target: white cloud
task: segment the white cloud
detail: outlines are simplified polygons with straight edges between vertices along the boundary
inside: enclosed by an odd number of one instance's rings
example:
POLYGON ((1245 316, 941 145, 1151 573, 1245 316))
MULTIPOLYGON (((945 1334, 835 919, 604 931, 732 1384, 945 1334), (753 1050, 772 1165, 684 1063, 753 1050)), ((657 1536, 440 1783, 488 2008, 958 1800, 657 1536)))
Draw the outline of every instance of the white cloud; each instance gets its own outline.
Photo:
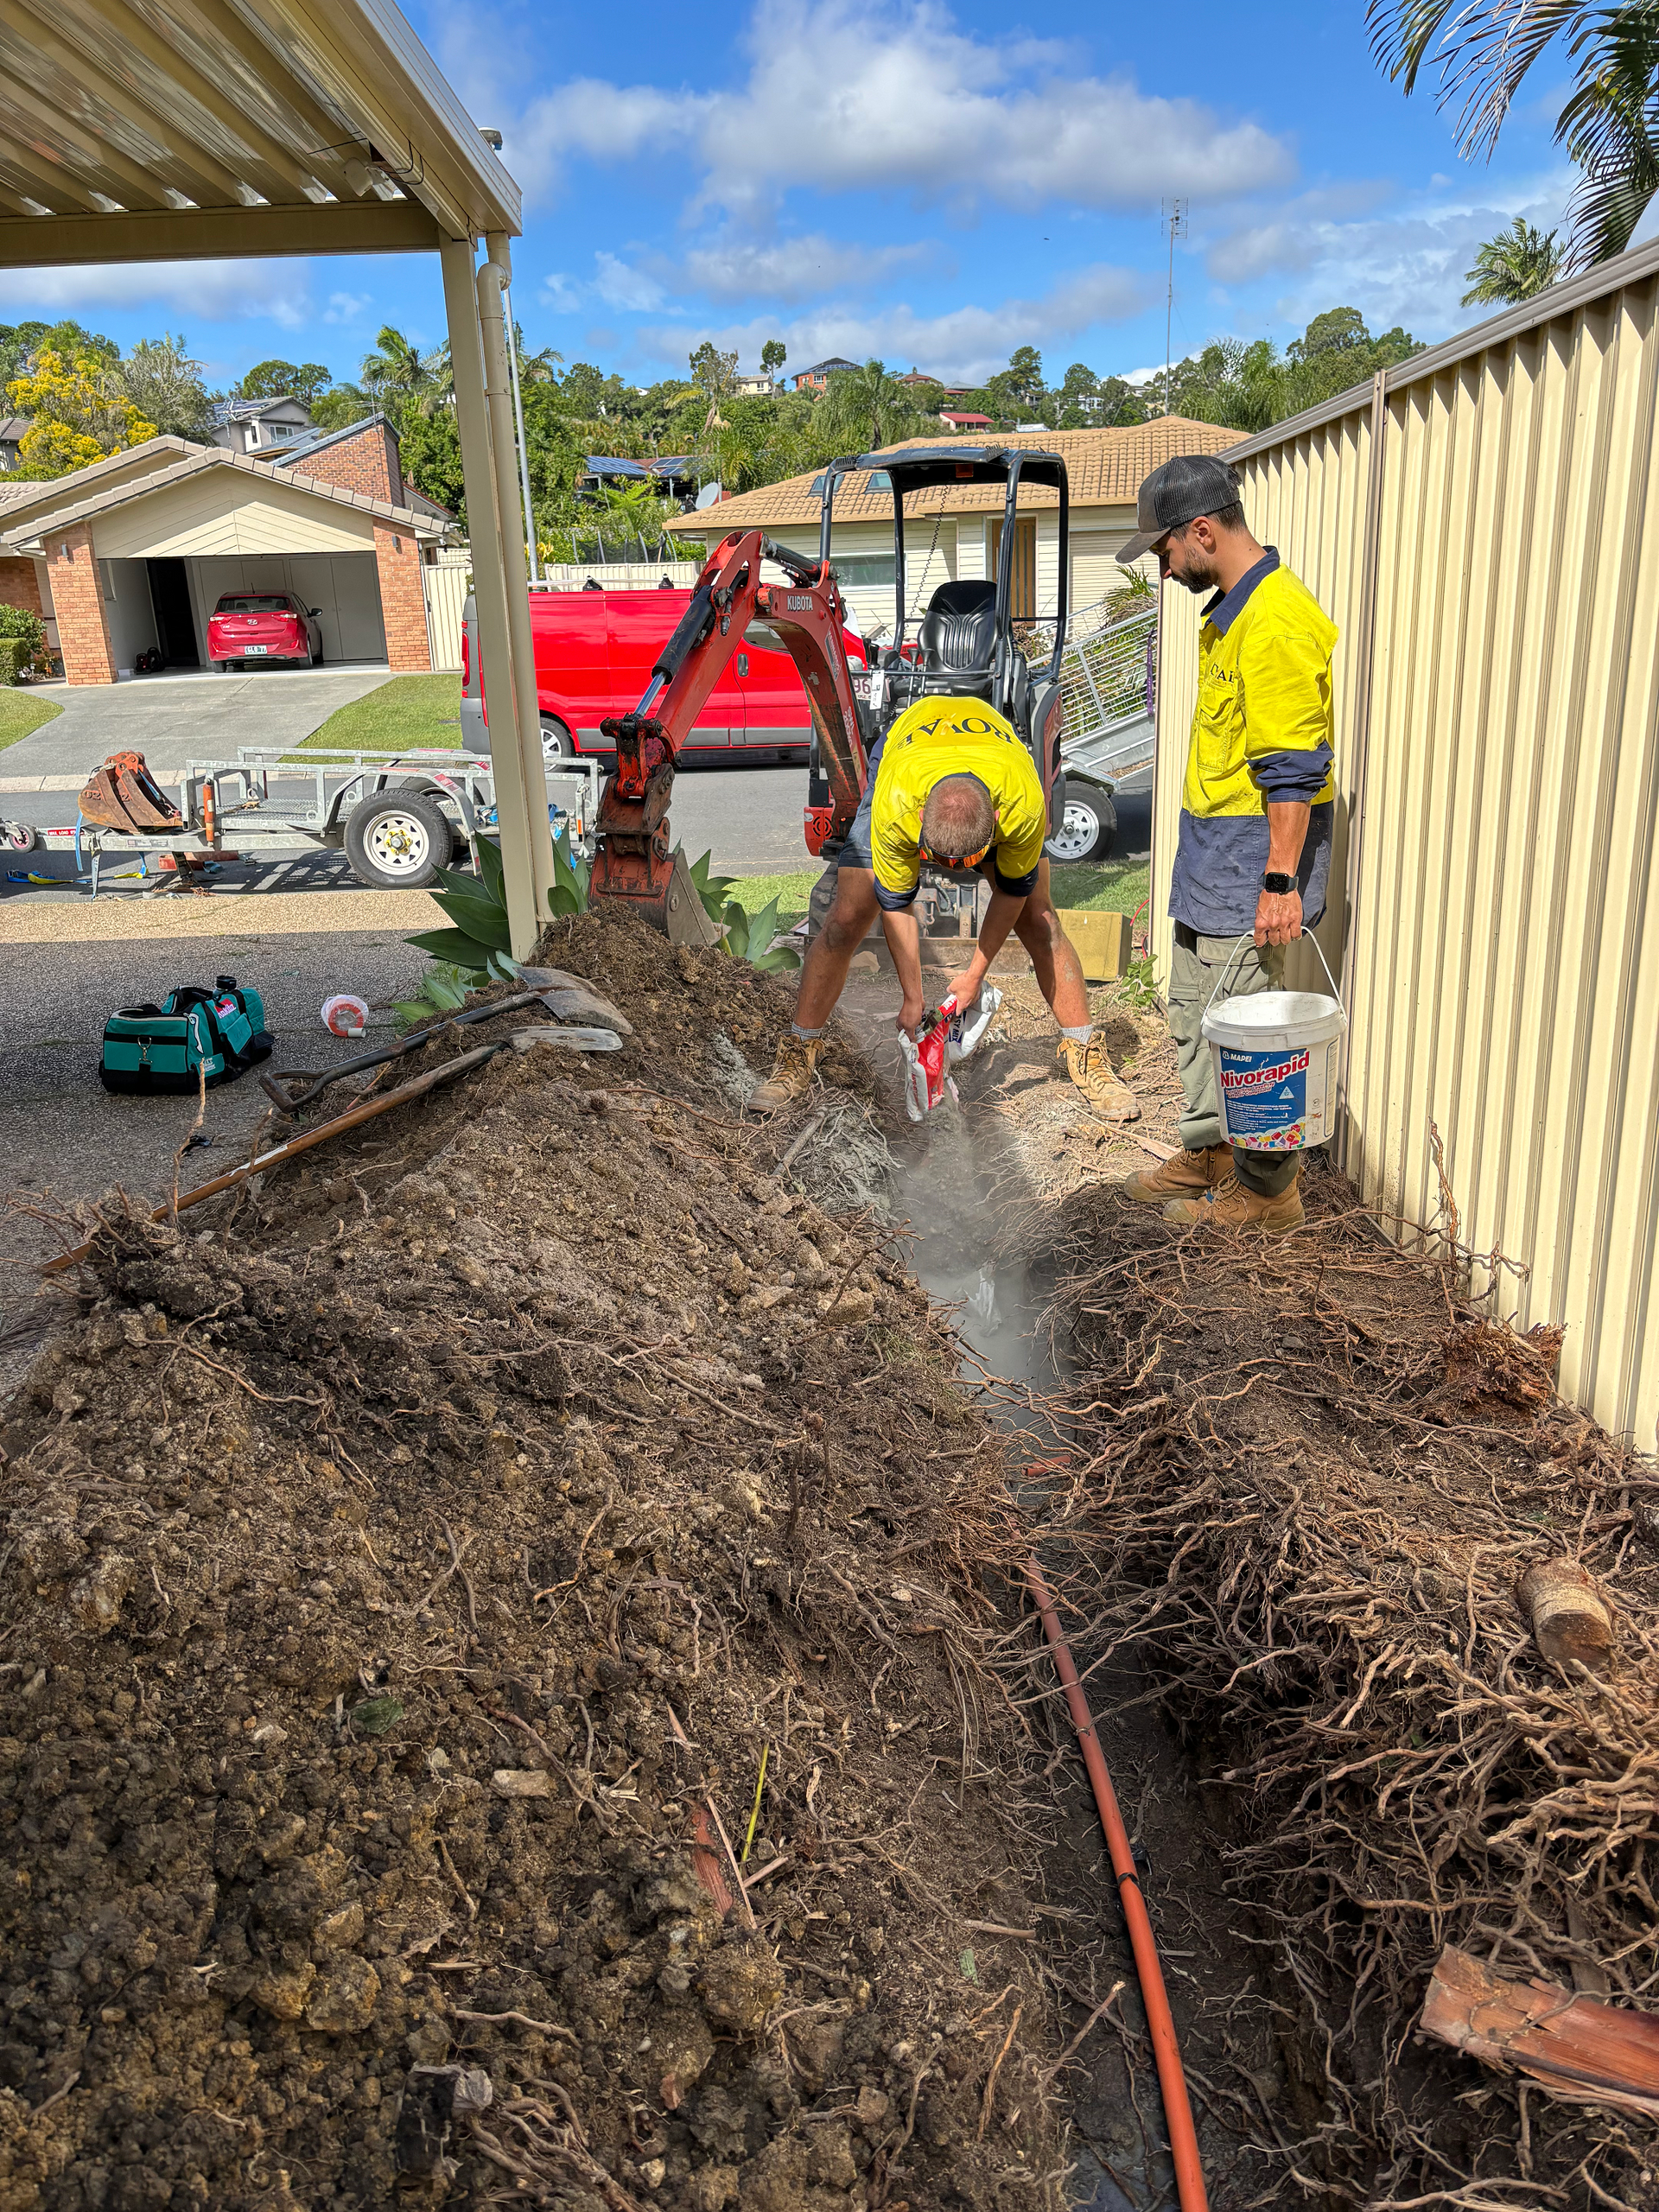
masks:
MULTIPOLYGON (((926 242, 874 247, 814 233, 760 240, 728 238, 688 251, 677 260, 659 256, 652 264, 673 290, 725 302, 765 299, 789 305, 819 297, 855 284, 867 290, 895 273, 938 256, 938 249, 926 242)), ((929 274, 944 274, 936 257, 929 274)))
POLYGON ((1399 321, 1417 334, 1437 336, 1471 322, 1482 310, 1464 309, 1460 300, 1478 247, 1520 214, 1547 229, 1557 227, 1573 181, 1572 171, 1562 169, 1506 184, 1485 172, 1475 191, 1467 177, 1436 181, 1445 188, 1407 196, 1374 214, 1346 220, 1300 202, 1272 213, 1216 240, 1205 255, 1210 276, 1224 286, 1243 288, 1277 275, 1291 279, 1290 289, 1275 304, 1275 312, 1296 327, 1338 301, 1359 305, 1374 332, 1399 321))
POLYGON ((544 191, 570 155, 616 162, 685 146, 703 166, 702 203, 737 207, 770 201, 790 188, 897 190, 967 209, 987 200, 1027 209, 1056 200, 1090 207, 1143 207, 1163 193, 1198 195, 1212 201, 1286 181, 1294 166, 1287 143, 1250 121, 1224 121, 1200 101, 1144 95, 1126 75, 1095 76, 1072 66, 1067 50, 1049 41, 992 42, 960 29, 942 0, 907 0, 880 12, 866 0, 803 0, 781 36, 775 10, 759 10, 747 38, 748 78, 734 91, 707 92, 579 79, 532 103, 512 134, 512 168, 530 191, 544 191))
POLYGON ((595 296, 607 306, 621 311, 651 311, 661 306, 664 296, 662 286, 645 272, 626 264, 609 252, 601 251, 595 254, 596 275, 592 287, 595 296))
POLYGON ((0 308, 8 319, 50 319, 111 309, 153 309, 158 322, 174 315, 213 322, 257 317, 270 319, 286 328, 299 329, 314 321, 308 264, 294 261, 191 262, 0 271, 0 308))
POLYGON ((325 324, 340 326, 361 322, 365 310, 372 304, 372 296, 355 294, 346 291, 336 291, 330 294, 328 305, 321 318, 325 324))
POLYGON ((1139 312, 1149 302, 1147 282, 1132 272, 1105 265, 1078 270, 1039 299, 1011 298, 995 307, 969 305, 934 316, 919 315, 903 303, 869 310, 832 305, 777 327, 775 320, 757 319, 740 326, 644 328, 637 334, 641 345, 664 359, 678 359, 705 337, 750 360, 767 337, 782 337, 791 365, 798 367, 836 353, 859 360, 875 355, 901 368, 913 363, 943 377, 974 383, 1005 365, 1013 349, 1026 342, 1045 346, 1065 341, 1099 322, 1122 319, 1139 312))

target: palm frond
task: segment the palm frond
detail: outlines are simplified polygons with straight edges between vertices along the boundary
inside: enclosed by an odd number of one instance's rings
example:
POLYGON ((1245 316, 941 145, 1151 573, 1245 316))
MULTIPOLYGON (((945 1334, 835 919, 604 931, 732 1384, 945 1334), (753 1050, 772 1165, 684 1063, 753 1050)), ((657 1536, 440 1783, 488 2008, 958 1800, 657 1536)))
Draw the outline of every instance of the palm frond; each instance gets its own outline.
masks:
POLYGON ((1558 36, 1584 24, 1592 16, 1624 11, 1596 9, 1586 0, 1370 0, 1368 13, 1374 55, 1410 94, 1438 40, 1439 107, 1446 110, 1462 101, 1458 120, 1459 151, 1465 158, 1491 151, 1522 79, 1544 50, 1558 36))

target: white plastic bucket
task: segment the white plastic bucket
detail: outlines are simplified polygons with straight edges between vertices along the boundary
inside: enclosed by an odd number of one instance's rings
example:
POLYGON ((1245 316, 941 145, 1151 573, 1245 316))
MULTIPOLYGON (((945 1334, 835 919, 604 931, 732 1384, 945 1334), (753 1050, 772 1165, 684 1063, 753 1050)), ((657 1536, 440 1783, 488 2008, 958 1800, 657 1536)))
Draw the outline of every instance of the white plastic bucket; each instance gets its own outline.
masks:
POLYGON ((1318 940, 1313 940, 1332 988, 1332 995, 1278 990, 1214 1001, 1241 946, 1252 939, 1248 934, 1234 946, 1203 1016, 1200 1028, 1211 1052, 1225 1141, 1254 1151, 1294 1151, 1322 1145, 1334 1134, 1338 1046, 1348 1020, 1318 940))

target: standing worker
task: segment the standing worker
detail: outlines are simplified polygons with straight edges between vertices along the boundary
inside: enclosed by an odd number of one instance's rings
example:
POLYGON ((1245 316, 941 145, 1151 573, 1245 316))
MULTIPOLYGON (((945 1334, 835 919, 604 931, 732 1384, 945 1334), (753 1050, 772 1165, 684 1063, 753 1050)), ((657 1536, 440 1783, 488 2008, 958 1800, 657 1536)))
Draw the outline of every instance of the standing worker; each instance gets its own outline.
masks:
POLYGON ((1299 1154, 1229 1147, 1202 1017, 1209 1001, 1282 988, 1285 945, 1324 915, 1334 812, 1332 653, 1338 632, 1308 590, 1248 528, 1236 474, 1221 457, 1193 454, 1173 457, 1146 479, 1138 495, 1137 534, 1118 552, 1123 563, 1155 551, 1161 576, 1209 597, 1199 635, 1199 669, 1169 908, 1175 927, 1167 1016, 1185 1102, 1179 1132, 1184 1150, 1153 1172, 1134 1174, 1121 1187, 1131 1199, 1160 1206, 1171 1222, 1283 1231, 1302 1224, 1299 1154))
POLYGON ((1092 1023, 1082 967, 1054 909, 1043 847, 1048 824, 1046 801, 1033 759, 1008 720, 976 699, 929 696, 904 709, 873 750, 861 803, 838 859, 834 903, 804 963, 793 1027, 780 1040, 772 1076, 750 1097, 751 1109, 770 1114, 805 1096, 825 1046, 825 1027, 845 985, 849 966, 878 912, 901 988, 899 1026, 913 1035, 925 1011, 918 923, 913 911, 923 862, 981 873, 992 893, 974 956, 947 990, 963 1010, 977 1002, 992 961, 1013 932, 1031 957, 1036 981, 1061 1029, 1056 1054, 1090 1109, 1106 1121, 1131 1122, 1141 1113, 1133 1092, 1116 1077, 1092 1023))

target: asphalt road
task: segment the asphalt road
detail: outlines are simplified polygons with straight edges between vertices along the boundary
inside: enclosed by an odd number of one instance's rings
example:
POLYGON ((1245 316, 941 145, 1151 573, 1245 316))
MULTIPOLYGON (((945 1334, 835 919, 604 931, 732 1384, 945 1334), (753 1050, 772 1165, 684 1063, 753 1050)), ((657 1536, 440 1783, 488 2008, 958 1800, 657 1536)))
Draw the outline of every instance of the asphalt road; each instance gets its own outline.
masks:
MULTIPOLYGON (((763 766, 684 769, 677 780, 671 817, 672 828, 692 859, 711 850, 716 869, 725 873, 767 874, 804 869, 811 865, 801 836, 808 776, 804 767, 763 766)), ((342 854, 321 852, 315 856, 276 860, 226 872, 225 881, 253 884, 262 889, 349 888, 356 882, 342 854)), ((1115 858, 1128 860, 1144 857, 1150 846, 1150 772, 1120 785, 1117 799, 1119 836, 1115 858)), ((73 791, 0 794, 0 815, 40 827, 73 823, 76 810, 73 791)), ((68 855, 12 855, 9 867, 70 879, 75 871, 68 855)), ((26 887, 5 884, 0 893, 28 896, 26 887)))

